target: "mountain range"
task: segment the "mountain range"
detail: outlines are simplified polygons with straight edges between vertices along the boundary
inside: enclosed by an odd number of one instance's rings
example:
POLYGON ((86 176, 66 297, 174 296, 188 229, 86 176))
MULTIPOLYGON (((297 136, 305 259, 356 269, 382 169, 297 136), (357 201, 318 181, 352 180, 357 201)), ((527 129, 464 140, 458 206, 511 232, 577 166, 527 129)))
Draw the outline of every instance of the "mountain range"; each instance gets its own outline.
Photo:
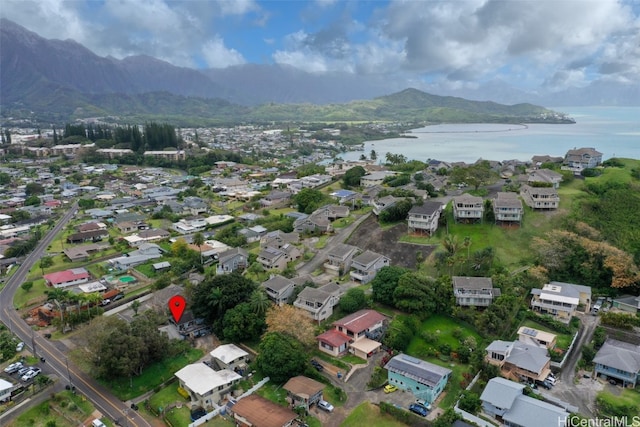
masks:
MULTIPOLYGON (((221 69, 199 70, 176 66, 149 56, 134 56, 121 59, 99 56, 75 41, 46 39, 9 20, 1 19, 0 24, 0 103, 3 117, 33 115, 44 121, 59 122, 75 118, 129 114, 144 118, 156 115, 213 117, 220 122, 239 116, 256 119, 251 113, 258 111, 257 119, 288 119, 291 104, 305 105, 305 110, 314 110, 314 117, 322 119, 335 114, 326 111, 327 104, 339 104, 380 97, 406 89, 397 82, 384 81, 379 77, 364 77, 341 73, 312 74, 289 66, 248 64, 221 69), (323 113, 318 112, 314 106, 325 106, 323 113)), ((495 102, 516 103, 532 102, 543 105, 583 105, 595 95, 601 94, 599 104, 618 105, 640 105, 640 87, 630 88, 601 84, 586 91, 567 92, 546 98, 518 91, 500 82, 493 82, 470 93, 439 94, 478 100, 491 99, 495 102)), ((341 120, 372 119, 361 112, 341 120)), ((343 113, 351 107, 338 107, 343 113)))

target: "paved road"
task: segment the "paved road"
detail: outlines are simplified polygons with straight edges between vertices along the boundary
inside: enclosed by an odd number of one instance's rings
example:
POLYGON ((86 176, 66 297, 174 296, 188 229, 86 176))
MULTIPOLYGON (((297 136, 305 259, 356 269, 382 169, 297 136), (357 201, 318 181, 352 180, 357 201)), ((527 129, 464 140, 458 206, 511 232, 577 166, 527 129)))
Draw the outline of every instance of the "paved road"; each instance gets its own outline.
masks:
MULTIPOLYGON (((46 362, 40 363, 43 373, 54 373, 76 387, 77 391, 88 399, 105 416, 124 425, 135 427, 151 427, 151 425, 137 413, 129 409, 127 405, 118 399, 93 379, 82 372, 69 361, 66 354, 66 349, 62 346, 58 347, 52 342, 35 333, 23 320, 17 310, 13 308, 13 296, 26 277, 33 265, 44 256, 46 250, 56 236, 74 216, 77 211, 77 203, 74 203, 65 214, 49 232, 41 240, 38 245, 25 259, 13 276, 7 280, 5 287, 0 293, 0 320, 6 324, 19 339, 25 342, 35 356, 44 358, 46 362)), ((0 416, 0 425, 18 415, 14 412, 0 416)))

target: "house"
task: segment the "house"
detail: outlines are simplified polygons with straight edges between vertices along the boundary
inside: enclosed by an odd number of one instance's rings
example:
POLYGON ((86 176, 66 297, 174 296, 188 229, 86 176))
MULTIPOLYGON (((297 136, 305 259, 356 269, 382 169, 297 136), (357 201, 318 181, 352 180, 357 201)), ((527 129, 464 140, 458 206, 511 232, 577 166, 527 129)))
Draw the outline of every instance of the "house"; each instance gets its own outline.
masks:
POLYGON ((366 360, 372 354, 377 351, 381 344, 373 339, 380 339, 383 331, 386 327, 387 319, 384 315, 374 310, 364 309, 347 316, 333 323, 334 329, 328 331, 316 337, 319 343, 319 349, 334 356, 346 353, 348 351, 353 354, 366 360))
POLYGON ((527 179, 527 183, 533 185, 540 183, 551 185, 552 188, 559 188, 560 183, 562 180, 563 176, 559 173, 549 169, 536 169, 529 172, 527 179))
POLYGON ((550 367, 550 359, 546 347, 524 343, 520 341, 510 341, 494 340, 486 349, 486 361, 491 364, 500 367, 502 376, 516 380, 527 380, 531 382, 540 381, 544 381, 551 372, 550 367))
POLYGON ((274 190, 268 194, 260 200, 261 206, 266 207, 280 207, 284 206, 288 204, 291 198, 291 192, 285 192, 274 190))
POLYGON ((516 193, 508 192, 498 192, 493 201, 493 205, 495 220, 495 224, 511 224, 515 223, 520 224, 522 220, 523 211, 522 202, 516 193))
POLYGON ((327 252, 327 259, 324 265, 326 272, 334 275, 341 276, 349 271, 353 258, 359 249, 354 246, 342 243, 339 243, 327 252))
POLYGON ((266 270, 273 269, 281 270, 281 271, 286 269, 288 263, 300 257, 301 253, 299 249, 291 244, 288 244, 279 249, 268 247, 260 251, 257 258, 257 262, 261 263, 266 270))
POLYGON ((433 403, 443 391, 452 373, 452 370, 403 354, 398 354, 389 360, 385 366, 388 372, 388 383, 394 385, 401 389, 411 392, 416 398, 424 401, 429 404, 433 403))
POLYGON ((443 207, 441 202, 426 201, 421 205, 416 205, 412 207, 408 213, 408 231, 410 234, 433 235, 436 231, 438 227, 438 223, 443 207))
POLYGON ((379 171, 377 172, 373 172, 367 175, 362 176, 360 179, 360 186, 364 188, 377 186, 381 185, 386 177, 395 175, 395 172, 385 171, 379 171))
POLYGON ((378 216, 383 211, 395 205, 399 201, 403 198, 398 198, 390 195, 379 198, 374 198, 370 203, 372 207, 374 215, 378 216))
POLYGON ((106 230, 107 228, 106 224, 105 224, 101 222, 89 222, 80 225, 76 227, 77 231, 80 232, 85 232, 99 230, 106 230))
POLYGON ((531 163, 532 163, 534 167, 539 168, 542 164, 547 163, 553 163, 560 164, 562 163, 564 158, 562 157, 557 157, 546 155, 534 155, 533 157, 532 155, 531 163))
POLYGON ((484 212, 484 203, 482 198, 466 193, 453 198, 453 215, 456 222, 473 223, 482 223, 484 212))
POLYGON ((563 161, 563 168, 571 170, 576 174, 580 174, 581 171, 587 168, 594 168, 602 163, 602 158, 603 154, 597 151, 593 148, 580 148, 576 149, 568 150, 563 161))
POLYGON ((293 408, 304 407, 307 412, 308 412, 311 406, 323 398, 323 391, 326 385, 305 376, 297 376, 292 378, 291 378, 283 385, 283 389, 287 391, 287 399, 293 408))
POLYGON ((390 265, 390 259, 382 255, 372 251, 366 250, 366 251, 352 259, 350 276, 352 280, 364 284, 370 282, 382 268, 390 265))
POLYGON ((333 309, 338 303, 343 293, 342 288, 338 285, 330 283, 319 288, 315 288, 310 286, 304 288, 298 295, 293 305, 298 308, 302 309, 314 320, 320 322, 330 317, 333 313, 333 309))
POLYGON ((139 246, 143 243, 153 242, 169 238, 171 234, 167 231, 162 229, 146 229, 137 233, 123 238, 130 246, 135 247, 139 246))
POLYGON ((109 231, 102 229, 95 230, 75 233, 70 235, 66 239, 68 243, 73 244, 83 243, 88 241, 95 242, 100 241, 104 239, 109 237, 109 231))
POLYGON ((640 311, 640 296, 623 295, 623 296, 613 299, 612 304, 613 307, 623 311, 631 313, 636 314, 640 311))
POLYGON ((492 287, 492 279, 483 277, 473 277, 455 276, 452 278, 453 284, 453 292, 456 299, 456 304, 462 306, 486 307, 490 305, 494 299, 501 295, 500 289, 492 287))
POLYGON ((300 241, 300 237, 299 233, 294 232, 286 233, 280 230, 274 230, 276 231, 269 232, 261 236, 260 241, 260 248, 273 247, 279 249, 288 244, 298 244, 300 241))
POLYGON ((501 421, 506 426, 536 427, 543 426, 554 426, 563 427, 567 425, 567 420, 570 415, 566 410, 545 401, 524 395, 524 385, 500 377, 496 377, 489 380, 480 397, 483 412, 501 421))
POLYGON ((55 288, 61 288, 78 285, 89 281, 90 275, 88 271, 84 268, 75 268, 62 271, 43 275, 43 277, 47 286, 52 286, 55 288))
POLYGON ((297 218, 294 222, 293 227, 295 232, 300 233, 327 233, 332 231, 331 221, 327 217, 324 213, 320 212, 315 212, 308 216, 301 216, 297 218))
POLYGON ((179 233, 184 235, 198 232, 204 230, 207 225, 206 219, 198 218, 191 219, 182 219, 177 222, 172 224, 171 228, 179 233))
POLYGON ((555 348, 557 336, 555 334, 523 326, 519 328, 518 333, 518 341, 526 344, 530 343, 549 349, 555 348))
POLYGON ((234 344, 225 344, 220 345, 210 352, 212 366, 216 366, 218 370, 222 369, 226 369, 237 372, 241 375, 246 371, 249 360, 249 353, 234 344))
POLYGON ((3 379, 0 379, 0 403, 3 402, 8 402, 11 398, 12 391, 17 388, 12 384, 12 383, 3 379))
POLYGON ((294 426, 294 420, 299 416, 294 412, 287 408, 277 404, 256 394, 252 394, 241 399, 231 407, 236 427, 287 427, 294 426))
POLYGON ((534 209, 544 209, 542 210, 558 209, 560 198, 556 189, 549 187, 532 187, 528 185, 523 185, 520 190, 520 194, 526 205, 534 209))
POLYGON ((293 293, 296 284, 291 280, 279 275, 272 275, 269 279, 261 284, 270 300, 272 300, 275 304, 280 305, 286 304, 289 298, 293 293))
POLYGON ((123 256, 111 259, 108 261, 116 270, 124 271, 154 259, 160 258, 163 256, 164 250, 159 246, 153 243, 141 243, 137 249, 128 253, 123 256))
POLYGON ((640 345, 633 344, 609 338, 605 342, 596 354, 593 360, 596 376, 600 375, 604 378, 611 378, 622 381, 623 387, 631 386, 635 388, 640 381, 640 345))
POLYGON ((203 363, 194 363, 186 366, 175 373, 179 381, 180 387, 188 393, 193 407, 199 406, 207 410, 215 408, 222 399, 225 394, 230 392, 232 387, 240 381, 242 377, 232 370, 224 369, 216 371, 203 363))
POLYGON ((531 293, 533 296, 530 304, 532 309, 541 313, 548 314, 567 324, 575 314, 579 305, 584 307, 584 312, 590 312, 591 296, 591 288, 587 286, 558 282, 553 282, 544 285, 542 289, 532 289, 531 293))
POLYGON ((242 248, 233 248, 222 252, 218 256, 218 260, 219 262, 216 269, 216 274, 227 274, 236 271, 244 270, 247 266, 248 260, 248 252, 242 248))

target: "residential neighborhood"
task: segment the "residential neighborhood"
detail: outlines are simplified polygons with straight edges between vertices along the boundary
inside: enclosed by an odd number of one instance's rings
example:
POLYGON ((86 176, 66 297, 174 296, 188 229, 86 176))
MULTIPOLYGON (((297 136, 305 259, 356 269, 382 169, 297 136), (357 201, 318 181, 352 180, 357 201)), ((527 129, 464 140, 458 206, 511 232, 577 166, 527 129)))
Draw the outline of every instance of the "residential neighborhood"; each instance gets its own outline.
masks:
MULTIPOLYGON (((576 174, 601 166, 602 154, 590 148, 571 150, 563 157, 540 156, 528 162, 511 161, 462 164, 431 160, 410 173, 402 172, 405 162, 377 161, 371 152, 354 162, 330 157, 332 144, 319 141, 310 155, 243 164, 240 157, 220 158, 215 150, 246 152, 267 143, 274 155, 288 156, 294 146, 280 133, 249 126, 208 132, 198 129, 198 139, 216 161, 183 169, 161 166, 193 161, 195 130, 180 130, 188 143, 181 150, 145 151, 146 165, 118 164, 130 151, 70 145, 47 147, 47 152, 23 145, 14 164, 0 167, 6 177, 1 198, 3 277, 11 277, 38 242, 30 237, 52 228, 66 212, 73 212, 19 285, 12 304, 32 329, 35 341, 3 361, 37 364, 39 344, 55 343, 70 352, 67 378, 57 378, 70 388, 73 366, 84 358, 96 379, 136 384, 145 393, 117 395, 141 417, 173 425, 197 426, 207 422, 247 426, 340 426, 359 406, 410 425, 541 425, 538 420, 566 419, 570 414, 599 415, 593 408, 597 393, 632 391, 640 379, 637 328, 631 319, 640 309, 632 274, 617 267, 623 255, 603 243, 593 227, 574 221, 560 239, 547 228, 565 206, 566 186, 579 186, 576 174), (586 254, 580 268, 609 269, 592 282, 562 258, 573 251, 586 254), (178 317, 167 303, 177 295, 186 302, 178 317), (143 372, 157 365, 171 366, 152 381, 143 372), (85 156, 97 155, 107 163, 84 163, 85 156), (581 395, 570 392, 574 385, 595 390, 581 395), (615 322, 632 325, 617 335, 615 322), (621 292, 604 290, 607 279, 621 292), (51 162, 54 155, 66 159, 62 166, 51 162), (115 358, 134 361, 129 368, 115 358), (115 342, 118 335, 133 338, 115 342)), ((51 371, 22 380, 10 368, 0 380, 0 401, 19 402, 51 371)), ((312 132, 305 132, 301 141, 311 143, 312 132)))

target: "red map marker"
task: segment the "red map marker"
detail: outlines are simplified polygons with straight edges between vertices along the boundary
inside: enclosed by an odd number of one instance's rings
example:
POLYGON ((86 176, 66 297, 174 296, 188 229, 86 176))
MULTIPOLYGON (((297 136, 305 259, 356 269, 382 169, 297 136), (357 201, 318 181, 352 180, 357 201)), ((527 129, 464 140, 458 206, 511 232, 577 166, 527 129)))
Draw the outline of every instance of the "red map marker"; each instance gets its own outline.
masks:
POLYGON ((186 307, 186 302, 185 298, 179 295, 174 295, 176 296, 171 297, 168 303, 169 308, 171 312, 175 322, 178 323, 186 307))

